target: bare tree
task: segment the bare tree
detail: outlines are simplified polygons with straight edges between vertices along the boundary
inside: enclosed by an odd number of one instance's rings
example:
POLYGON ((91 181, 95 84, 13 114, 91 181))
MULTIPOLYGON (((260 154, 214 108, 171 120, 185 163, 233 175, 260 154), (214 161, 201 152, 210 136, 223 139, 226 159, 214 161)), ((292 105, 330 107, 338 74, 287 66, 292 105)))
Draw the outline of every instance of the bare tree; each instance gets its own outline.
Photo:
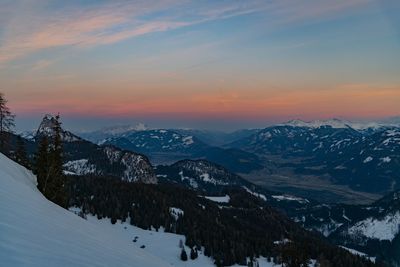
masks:
POLYGON ((11 112, 7 105, 7 101, 4 97, 4 93, 0 92, 0 150, 4 152, 6 141, 8 136, 6 133, 12 132, 15 125, 14 122, 15 115, 11 112))

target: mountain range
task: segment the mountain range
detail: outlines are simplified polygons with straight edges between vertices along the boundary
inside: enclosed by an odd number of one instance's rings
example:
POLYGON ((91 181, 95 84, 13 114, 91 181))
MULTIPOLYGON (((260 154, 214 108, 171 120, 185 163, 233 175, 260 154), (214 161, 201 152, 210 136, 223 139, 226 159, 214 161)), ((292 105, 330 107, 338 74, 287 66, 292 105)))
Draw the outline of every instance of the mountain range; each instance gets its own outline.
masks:
POLYGON ((0 252, 2 263, 8 266, 25 265, 29 259, 28 266, 115 266, 202 266, 244 264, 270 267, 281 261, 286 263, 314 265, 318 262, 324 262, 340 266, 377 266, 367 258, 354 255, 347 250, 333 245, 317 235, 303 229, 269 206, 244 191, 230 191, 222 202, 212 197, 198 196, 190 191, 174 188, 122 181, 114 178, 79 176, 69 176, 69 185, 74 188, 69 197, 70 207, 68 211, 45 199, 36 188, 36 177, 28 170, 0 154, 0 171, 2 178, 0 182, 0 213, 1 247, 0 252), (190 251, 190 259, 182 256, 185 250, 190 251))
POLYGON ((320 233, 335 244, 358 251, 373 258, 384 259, 394 266, 400 265, 400 259, 398 253, 400 237, 400 191, 395 191, 368 205, 329 204, 316 201, 312 199, 271 191, 250 182, 220 166, 206 161, 185 160, 169 166, 157 166, 156 171, 159 183, 176 184, 190 189, 202 194, 220 196, 213 198, 217 201, 224 201, 226 192, 233 189, 243 189, 248 193, 285 214, 306 229, 320 233))
POLYGON ((162 164, 170 164, 180 160, 189 159, 204 159, 218 163, 235 172, 241 172, 246 173, 253 170, 258 170, 262 168, 261 162, 256 155, 234 148, 224 148, 208 145, 195 136, 189 135, 185 132, 173 130, 159 129, 155 130, 131 131, 123 134, 103 140, 98 144, 105 145, 112 145, 127 150, 136 151, 148 155, 153 164, 157 165, 162 164))
POLYGON ((260 172, 255 171, 245 175, 247 179, 262 185, 266 185, 271 188, 292 191, 326 201, 342 201, 367 203, 389 192, 400 188, 400 157, 400 128, 387 126, 366 130, 357 130, 351 127, 335 128, 330 125, 317 127, 294 126, 288 125, 280 125, 268 127, 250 136, 230 144, 229 147, 237 148, 256 155, 264 162, 265 169, 260 172), (328 191, 330 195, 321 195, 328 191))
POLYGON ((85 137, 92 141, 101 132, 111 135, 97 143, 110 145, 126 150, 134 151, 146 154, 154 165, 164 165, 187 159, 197 160, 202 159, 217 163, 257 184, 275 190, 295 193, 325 202, 370 203, 391 191, 399 188, 400 171, 399 164, 399 126, 394 120, 373 122, 353 122, 336 119, 305 122, 298 119, 260 129, 243 130, 232 133, 226 133, 184 129, 150 129, 143 127, 122 127, 110 128, 104 131, 97 131, 92 134, 86 133, 85 137))
MULTIPOLYGON (((64 151, 64 164, 65 172, 69 174, 83 175, 87 174, 106 175, 116 176, 125 181, 140 181, 146 183, 156 183, 157 181, 153 168, 146 156, 131 151, 123 150, 113 146, 100 146, 85 140, 70 132, 63 129, 61 133, 64 151)), ((39 127, 34 136, 29 139, 24 139, 31 158, 33 159, 35 151, 41 139, 45 136, 51 139, 55 118, 47 114, 43 119, 39 127)))
MULTIPOLYGON (((206 159, 183 159, 171 164, 161 164, 153 166, 145 154, 161 150, 173 153, 184 152, 188 154, 204 149, 211 153, 213 146, 208 145, 193 135, 186 135, 179 131, 167 130, 136 130, 109 138, 100 144, 95 144, 64 129, 61 134, 64 148, 64 169, 76 191, 81 192, 71 197, 71 208, 80 210, 81 215, 88 218, 96 214, 98 218, 109 217, 111 221, 120 219, 124 221, 127 217, 123 210, 113 213, 109 213, 114 207, 121 207, 126 204, 118 197, 132 197, 131 193, 125 196, 123 192, 149 192, 143 199, 151 198, 178 190, 188 199, 193 198, 185 192, 192 192, 201 199, 209 200, 219 206, 242 208, 239 203, 254 199, 252 205, 264 210, 266 205, 275 212, 288 217, 301 227, 317 234, 322 241, 325 237, 331 243, 343 247, 349 251, 384 262, 392 266, 398 266, 400 261, 396 252, 399 247, 400 207, 397 183, 398 175, 400 133, 399 128, 391 126, 356 129, 335 120, 336 127, 314 123, 313 126, 290 122, 289 125, 276 125, 252 132, 217 151, 231 151, 231 147, 257 157, 263 165, 263 169, 252 169, 246 174, 206 159), (268 186, 251 176, 256 172, 269 174, 262 179, 266 179, 283 172, 288 176, 309 177, 325 180, 334 185, 344 186, 365 196, 375 196, 363 205, 349 204, 326 201, 321 197, 314 200, 315 194, 309 194, 319 185, 309 184, 303 191, 289 181, 283 186, 268 186), (116 147, 111 140, 129 140, 125 148, 116 147), (156 189, 142 188, 140 184, 158 184, 156 189), (105 204, 106 199, 111 200, 107 207, 99 206, 96 201, 105 204), (104 196, 104 187, 111 190, 104 196), (143 150, 135 152, 138 144, 143 150), (240 202, 234 202, 239 197, 240 202), (116 192, 111 191, 115 187, 116 192)), ((25 140, 30 158, 33 158, 38 143, 44 136, 51 137, 54 120, 53 116, 45 116, 36 133, 25 140)), ((167 199, 159 203, 171 202, 170 207, 176 208, 174 217, 182 213, 191 214, 191 206, 180 206, 176 200, 167 199)), ((135 226, 146 228, 149 222, 133 222, 135 226)), ((160 225, 164 221, 161 217, 152 224, 160 225)), ((188 235, 185 229, 178 234, 188 235)), ((15 143, 16 136, 12 136, 11 141, 15 143)), ((260 221, 256 228, 266 222, 260 221)), ((152 209, 156 211, 159 207, 155 205, 152 209)), ((153 220, 158 217, 154 213, 153 220)), ((191 205, 205 205, 200 203, 191 205)), ((343 192, 337 195, 343 196, 343 192)))

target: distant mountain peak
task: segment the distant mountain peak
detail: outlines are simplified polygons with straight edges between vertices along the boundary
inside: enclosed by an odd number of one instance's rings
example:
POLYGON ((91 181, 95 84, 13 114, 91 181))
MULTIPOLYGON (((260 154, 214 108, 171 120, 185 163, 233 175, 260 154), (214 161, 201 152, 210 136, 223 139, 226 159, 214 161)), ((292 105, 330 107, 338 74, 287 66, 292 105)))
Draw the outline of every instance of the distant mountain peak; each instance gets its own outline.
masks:
POLYGON ((345 128, 351 128, 355 130, 375 129, 386 126, 391 126, 387 124, 378 123, 374 122, 354 122, 342 119, 332 118, 333 119, 319 120, 305 121, 298 119, 291 120, 287 122, 277 125, 280 126, 305 127, 306 128, 318 128, 322 127, 327 126, 338 129, 345 128))
POLYGON ((331 119, 325 120, 321 120, 305 121, 299 119, 291 120, 287 122, 282 124, 283 125, 296 127, 300 127, 317 128, 324 126, 329 126, 333 128, 352 128, 352 123, 348 121, 335 118, 331 119))
POLYGON ((46 114, 43 118, 41 122, 37 131, 36 135, 44 135, 48 136, 52 134, 53 133, 53 129, 55 124, 55 120, 54 116, 50 115, 51 114, 46 114))
POLYGON ((100 130, 101 132, 112 135, 124 134, 124 133, 140 131, 145 131, 150 129, 148 126, 143 123, 139 123, 135 125, 120 125, 107 127, 100 130))
MULTIPOLYGON (((54 134, 54 128, 56 121, 56 117, 50 114, 46 114, 43 118, 36 133, 35 138, 46 136, 47 137, 52 137, 54 134)), ((61 137, 64 142, 70 142, 79 141, 82 139, 81 138, 68 131, 65 131, 63 128, 61 132, 61 137)))

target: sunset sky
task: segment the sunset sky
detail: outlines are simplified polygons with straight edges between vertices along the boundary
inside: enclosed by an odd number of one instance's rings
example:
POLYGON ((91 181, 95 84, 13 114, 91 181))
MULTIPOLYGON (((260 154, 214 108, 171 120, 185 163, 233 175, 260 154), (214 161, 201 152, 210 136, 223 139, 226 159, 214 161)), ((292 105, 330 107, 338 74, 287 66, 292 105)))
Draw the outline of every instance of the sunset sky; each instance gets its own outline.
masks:
POLYGON ((17 125, 21 130, 36 126, 43 114, 60 112, 69 127, 80 130, 116 124, 143 122, 156 127, 187 127, 229 129, 264 125, 296 118, 307 120, 335 117, 349 119, 374 119, 400 115, 400 1, 333 0, 191 1, 186 0, 104 1, 74 0, 64 1, 44 0, 28 1, 0 0, 0 89, 9 101, 9 106, 17 116, 17 125))

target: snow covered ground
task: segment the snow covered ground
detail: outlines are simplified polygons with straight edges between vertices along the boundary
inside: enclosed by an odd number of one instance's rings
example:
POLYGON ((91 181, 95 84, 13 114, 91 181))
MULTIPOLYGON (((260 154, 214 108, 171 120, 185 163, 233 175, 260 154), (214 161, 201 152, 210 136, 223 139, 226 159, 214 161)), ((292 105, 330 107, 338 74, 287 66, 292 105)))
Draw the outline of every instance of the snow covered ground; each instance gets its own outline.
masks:
MULTIPOLYGON (((141 253, 145 252, 158 257, 164 262, 164 266, 185 266, 202 267, 214 266, 212 259, 205 256, 199 253, 199 257, 195 260, 189 260, 186 262, 181 261, 180 258, 181 249, 179 246, 180 240, 185 241, 185 237, 183 236, 164 232, 160 230, 159 232, 146 230, 133 226, 126 222, 124 223, 118 220, 116 224, 111 224, 110 219, 104 219, 98 220, 96 216, 88 215, 86 219, 88 224, 97 229, 110 234, 115 238, 123 242, 125 247, 131 248, 134 250, 140 250, 141 253)), ((184 247, 188 256, 190 255, 190 248, 184 247)), ((141 265, 144 266, 153 266, 151 265, 141 265)))
POLYGON ((229 195, 225 195, 225 196, 216 197, 212 196, 207 196, 203 197, 205 198, 212 201, 219 203, 229 203, 230 199, 229 195))
POLYGON ((267 199, 265 195, 251 191, 250 189, 244 186, 243 185, 243 189, 244 189, 250 194, 261 199, 265 201, 267 201, 267 199))
POLYGON ((132 246, 128 246, 126 241, 113 233, 94 223, 89 222, 62 208, 46 200, 36 188, 36 178, 32 173, 0 154, 0 257, 2 266, 91 266, 170 266, 168 262, 155 255, 150 254, 145 250, 132 246))
MULTIPOLYGON (((98 220, 93 216, 87 216, 86 220, 75 214, 76 210, 68 211, 54 204, 43 197, 36 187, 36 177, 28 170, 0 154, 0 266, 36 266, 40 267, 55 266, 61 267, 66 266, 84 267, 89 266, 138 266, 143 267, 186 266, 203 267, 214 266, 211 259, 200 253, 198 259, 184 262, 179 259, 181 249, 179 246, 180 240, 184 241, 185 237, 169 233, 144 230, 126 223, 117 222, 114 226, 109 219, 98 220)), ((263 257, 259 261, 261 267, 273 267, 263 257)), ((190 255, 190 249, 186 247, 186 252, 190 255)))
MULTIPOLYGON (((118 239, 125 240, 128 246, 133 246, 137 248, 140 248, 144 246, 143 250, 158 256, 163 260, 169 264, 165 266, 180 266, 184 267, 188 266, 195 267, 209 267, 214 266, 212 259, 205 256, 199 251, 199 257, 195 260, 189 260, 186 262, 181 261, 179 258, 181 250, 179 247, 180 240, 185 241, 185 237, 183 236, 164 232, 160 230, 159 232, 145 230, 120 221, 113 225, 110 223, 110 219, 106 219, 98 220, 96 216, 87 216, 87 221, 97 227, 101 228, 105 232, 112 233, 114 237, 118 237, 118 239)), ((260 258, 258 261, 261 267, 271 267, 275 266, 264 258, 260 258)), ((190 255, 190 248, 184 246, 188 256, 190 255)), ((240 265, 233 265, 238 267, 240 265)), ((79 210, 76 211, 78 214, 79 210)))
POLYGON ((271 197, 279 201, 296 201, 303 204, 308 203, 310 202, 306 199, 305 199, 298 197, 287 195, 274 195, 271 197))
POLYGON ((90 164, 88 159, 79 159, 81 160, 69 161, 63 165, 64 168, 66 173, 69 174, 84 175, 88 174, 92 174, 96 172, 96 167, 94 164, 90 164))
POLYGON ((392 241, 400 231, 400 212, 397 212, 393 214, 387 214, 384 218, 380 219, 372 218, 368 218, 364 220, 359 222, 353 226, 349 230, 349 234, 355 236, 363 236, 369 238, 381 240, 387 240, 392 241))
POLYGON ((353 249, 348 248, 343 246, 339 246, 342 248, 346 250, 355 255, 357 255, 365 258, 373 262, 377 261, 376 260, 376 257, 370 257, 366 254, 353 249))

